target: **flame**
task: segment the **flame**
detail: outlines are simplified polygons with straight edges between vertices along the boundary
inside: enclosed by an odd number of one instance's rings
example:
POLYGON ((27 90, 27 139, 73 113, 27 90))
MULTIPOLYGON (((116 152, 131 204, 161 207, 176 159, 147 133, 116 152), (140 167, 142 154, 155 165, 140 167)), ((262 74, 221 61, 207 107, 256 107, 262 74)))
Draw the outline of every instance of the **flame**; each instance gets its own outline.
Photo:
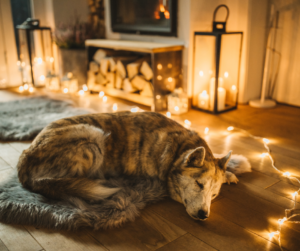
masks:
POLYGON ((154 14, 154 18, 156 19, 160 19, 160 16, 158 11, 155 11, 154 14))
POLYGON ((164 15, 166 19, 170 19, 170 15, 169 11, 166 10, 164 13, 164 15))
POLYGON ((160 12, 165 12, 165 8, 163 4, 160 4, 159 9, 160 7, 160 12))

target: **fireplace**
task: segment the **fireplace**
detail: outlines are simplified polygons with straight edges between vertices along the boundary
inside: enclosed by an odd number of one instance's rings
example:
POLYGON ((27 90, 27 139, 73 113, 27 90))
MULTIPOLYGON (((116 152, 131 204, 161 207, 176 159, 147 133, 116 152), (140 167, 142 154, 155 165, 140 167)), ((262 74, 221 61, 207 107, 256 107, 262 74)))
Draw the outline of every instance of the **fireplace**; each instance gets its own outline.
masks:
POLYGON ((134 0, 110 0, 111 20, 111 25, 114 32, 128 33, 145 34, 161 35, 168 36, 177 36, 177 0, 144 0, 140 1, 134 0))

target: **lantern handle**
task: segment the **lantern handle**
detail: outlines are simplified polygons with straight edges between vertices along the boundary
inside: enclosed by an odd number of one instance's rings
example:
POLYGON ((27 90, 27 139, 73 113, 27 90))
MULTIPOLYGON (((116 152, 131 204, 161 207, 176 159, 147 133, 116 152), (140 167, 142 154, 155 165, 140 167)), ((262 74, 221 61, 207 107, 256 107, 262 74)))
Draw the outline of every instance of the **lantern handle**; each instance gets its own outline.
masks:
POLYGON ((227 5, 222 4, 222 5, 217 6, 217 7, 214 12, 213 17, 213 32, 226 32, 226 25, 229 15, 229 9, 227 5), (222 7, 226 8, 227 12, 226 18, 225 21, 221 22, 219 21, 215 21, 217 12, 221 7, 222 7))

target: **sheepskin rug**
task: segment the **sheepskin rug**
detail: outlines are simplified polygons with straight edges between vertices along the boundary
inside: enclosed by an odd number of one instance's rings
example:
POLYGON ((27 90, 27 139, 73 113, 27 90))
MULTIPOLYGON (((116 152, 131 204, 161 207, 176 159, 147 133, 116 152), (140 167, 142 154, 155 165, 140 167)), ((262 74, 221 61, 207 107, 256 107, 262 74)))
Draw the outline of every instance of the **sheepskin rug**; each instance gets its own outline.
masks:
POLYGON ((49 98, 45 96, 38 96, 40 97, 27 98, 25 99, 7 102, 0 102, 0 140, 4 141, 7 140, 32 140, 45 126, 54 121, 62 118, 90 113, 90 110, 74 107, 72 102, 57 100, 49 98))
MULTIPOLYGON (((167 194, 167 188, 165 183, 157 179, 128 177, 123 177, 107 179, 104 184, 109 187, 121 187, 120 191, 105 200, 91 204, 75 198, 70 202, 54 200, 49 199, 39 194, 34 193, 24 189, 18 180, 17 174, 15 173, 8 179, 0 184, 0 222, 15 224, 32 225, 38 227, 45 228, 69 230, 75 230, 88 227, 96 230, 117 227, 128 221, 133 221, 139 214, 140 210, 144 208, 147 204, 156 202, 163 199, 167 194)), ((240 155, 232 155, 227 167, 235 173, 251 172, 251 168, 250 164, 246 158, 240 155)))

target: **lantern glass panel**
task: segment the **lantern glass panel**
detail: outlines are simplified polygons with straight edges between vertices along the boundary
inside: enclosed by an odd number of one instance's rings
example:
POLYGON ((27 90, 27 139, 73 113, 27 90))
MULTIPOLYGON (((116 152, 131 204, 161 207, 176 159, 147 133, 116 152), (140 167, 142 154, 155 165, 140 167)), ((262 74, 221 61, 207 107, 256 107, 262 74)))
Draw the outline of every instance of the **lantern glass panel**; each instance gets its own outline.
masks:
POLYGON ((215 64, 215 51, 216 37, 211 35, 196 35, 195 37, 194 72, 193 97, 192 101, 194 106, 206 110, 213 111, 213 100, 214 86, 211 87, 213 81, 215 77, 215 71, 216 73, 215 64))
POLYGON ((49 29, 33 29, 29 30, 23 29, 19 29, 20 58, 22 70, 23 83, 32 84, 36 86, 44 86, 46 83, 46 77, 48 74, 53 72, 53 67, 54 61, 52 52, 52 48, 51 33, 49 29))
MULTIPOLYGON (((238 86, 239 70, 240 54, 241 40, 241 34, 223 34, 221 40, 220 64, 219 73, 219 79, 222 81, 219 81, 219 87, 224 88, 225 92, 225 105, 224 109, 218 109, 219 112, 231 106, 235 106, 237 101, 238 86)), ((217 108, 222 108, 221 106, 217 108)))

